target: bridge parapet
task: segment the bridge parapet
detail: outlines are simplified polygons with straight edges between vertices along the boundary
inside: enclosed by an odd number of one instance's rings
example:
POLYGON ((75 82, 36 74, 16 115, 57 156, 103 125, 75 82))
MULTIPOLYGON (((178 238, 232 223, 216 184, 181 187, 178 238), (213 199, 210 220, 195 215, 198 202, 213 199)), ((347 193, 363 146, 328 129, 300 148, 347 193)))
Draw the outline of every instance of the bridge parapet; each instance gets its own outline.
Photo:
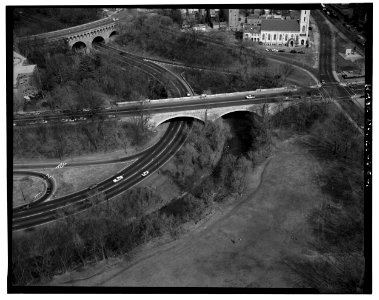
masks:
MULTIPOLYGON (((152 113, 150 116, 149 123, 151 127, 156 127, 166 121, 176 118, 188 117, 197 119, 204 122, 206 120, 210 121, 214 121, 218 119, 227 114, 235 112, 247 112, 254 113, 261 117, 265 114, 274 115, 286 108, 294 104, 294 102, 284 102, 282 103, 269 103, 251 104, 234 106, 230 107, 212 108, 204 108, 193 110, 185 110, 178 112, 166 112, 152 113)), ((126 119, 130 117, 125 117, 126 119)))
MULTIPOLYGON (((200 99, 219 98, 220 101, 223 101, 222 97, 235 96, 245 97, 248 94, 256 95, 260 95, 279 94, 285 92, 294 92, 298 90, 296 87, 292 86, 293 87, 284 87, 268 89, 259 89, 251 91, 247 91, 231 93, 215 94, 208 95, 204 97, 200 95, 196 96, 183 97, 175 98, 161 99, 153 100, 149 100, 149 104, 158 104, 175 102, 182 101, 195 101, 200 99)), ((126 106, 133 106, 140 105, 142 101, 131 101, 127 102, 117 102, 116 104, 121 107, 126 106)))
POLYGON ((16 40, 20 41, 24 41, 36 39, 44 39, 53 38, 57 36, 61 37, 67 35, 73 34, 75 32, 79 33, 83 31, 94 29, 99 26, 112 24, 112 23, 116 24, 111 17, 107 17, 102 19, 76 26, 68 28, 58 30, 29 36, 21 37, 20 37, 16 40))

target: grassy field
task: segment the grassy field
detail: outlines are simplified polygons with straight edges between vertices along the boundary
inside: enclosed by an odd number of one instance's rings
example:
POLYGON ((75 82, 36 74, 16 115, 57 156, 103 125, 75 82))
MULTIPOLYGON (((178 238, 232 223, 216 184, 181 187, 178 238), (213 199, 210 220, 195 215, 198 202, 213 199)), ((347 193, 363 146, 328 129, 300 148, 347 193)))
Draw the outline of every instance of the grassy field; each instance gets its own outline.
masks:
POLYGON ((41 178, 32 176, 13 176, 13 192, 12 196, 13 202, 13 207, 29 203, 37 198, 42 195, 45 190, 45 183, 41 178))

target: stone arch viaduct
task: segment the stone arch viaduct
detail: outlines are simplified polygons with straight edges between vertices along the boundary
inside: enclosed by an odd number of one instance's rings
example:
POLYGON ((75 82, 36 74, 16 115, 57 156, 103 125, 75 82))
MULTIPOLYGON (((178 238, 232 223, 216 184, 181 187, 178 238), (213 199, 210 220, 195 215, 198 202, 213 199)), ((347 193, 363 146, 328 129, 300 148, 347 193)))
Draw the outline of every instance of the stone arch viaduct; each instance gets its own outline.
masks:
POLYGON ((87 51, 92 48, 94 43, 108 43, 114 36, 118 34, 119 25, 116 19, 111 17, 108 17, 100 20, 69 28, 41 34, 18 38, 16 42, 28 42, 34 44, 41 44, 52 43, 59 40, 65 40, 70 48, 75 49, 79 49, 87 51))

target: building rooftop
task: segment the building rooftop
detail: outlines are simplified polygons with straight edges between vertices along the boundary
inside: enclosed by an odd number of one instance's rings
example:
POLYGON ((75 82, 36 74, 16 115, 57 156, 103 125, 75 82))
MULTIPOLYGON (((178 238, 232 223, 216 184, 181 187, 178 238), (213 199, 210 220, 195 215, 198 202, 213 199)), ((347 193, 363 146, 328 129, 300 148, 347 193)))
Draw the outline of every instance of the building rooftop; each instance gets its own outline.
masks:
POLYGON ((261 29, 264 31, 294 31, 298 32, 300 30, 300 26, 297 20, 291 20, 267 19, 263 19, 261 29))
POLYGON ((261 29, 261 27, 259 26, 255 26, 247 24, 244 24, 243 27, 243 32, 246 33, 248 32, 252 34, 259 34, 261 29))

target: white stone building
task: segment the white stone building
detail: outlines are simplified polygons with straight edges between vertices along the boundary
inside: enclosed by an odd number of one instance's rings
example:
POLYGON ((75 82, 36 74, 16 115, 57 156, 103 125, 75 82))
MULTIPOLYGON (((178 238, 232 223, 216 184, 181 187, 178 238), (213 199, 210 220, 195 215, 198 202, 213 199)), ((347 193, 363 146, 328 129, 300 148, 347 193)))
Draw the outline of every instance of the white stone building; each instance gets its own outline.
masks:
POLYGON ((305 46, 307 43, 309 35, 309 26, 310 10, 302 10, 300 14, 300 20, 286 19, 285 20, 279 19, 262 19, 260 30, 259 39, 257 39, 256 31, 259 30, 255 27, 244 27, 243 39, 251 39, 254 41, 261 42, 266 45, 285 46, 293 47, 296 46, 305 46))

